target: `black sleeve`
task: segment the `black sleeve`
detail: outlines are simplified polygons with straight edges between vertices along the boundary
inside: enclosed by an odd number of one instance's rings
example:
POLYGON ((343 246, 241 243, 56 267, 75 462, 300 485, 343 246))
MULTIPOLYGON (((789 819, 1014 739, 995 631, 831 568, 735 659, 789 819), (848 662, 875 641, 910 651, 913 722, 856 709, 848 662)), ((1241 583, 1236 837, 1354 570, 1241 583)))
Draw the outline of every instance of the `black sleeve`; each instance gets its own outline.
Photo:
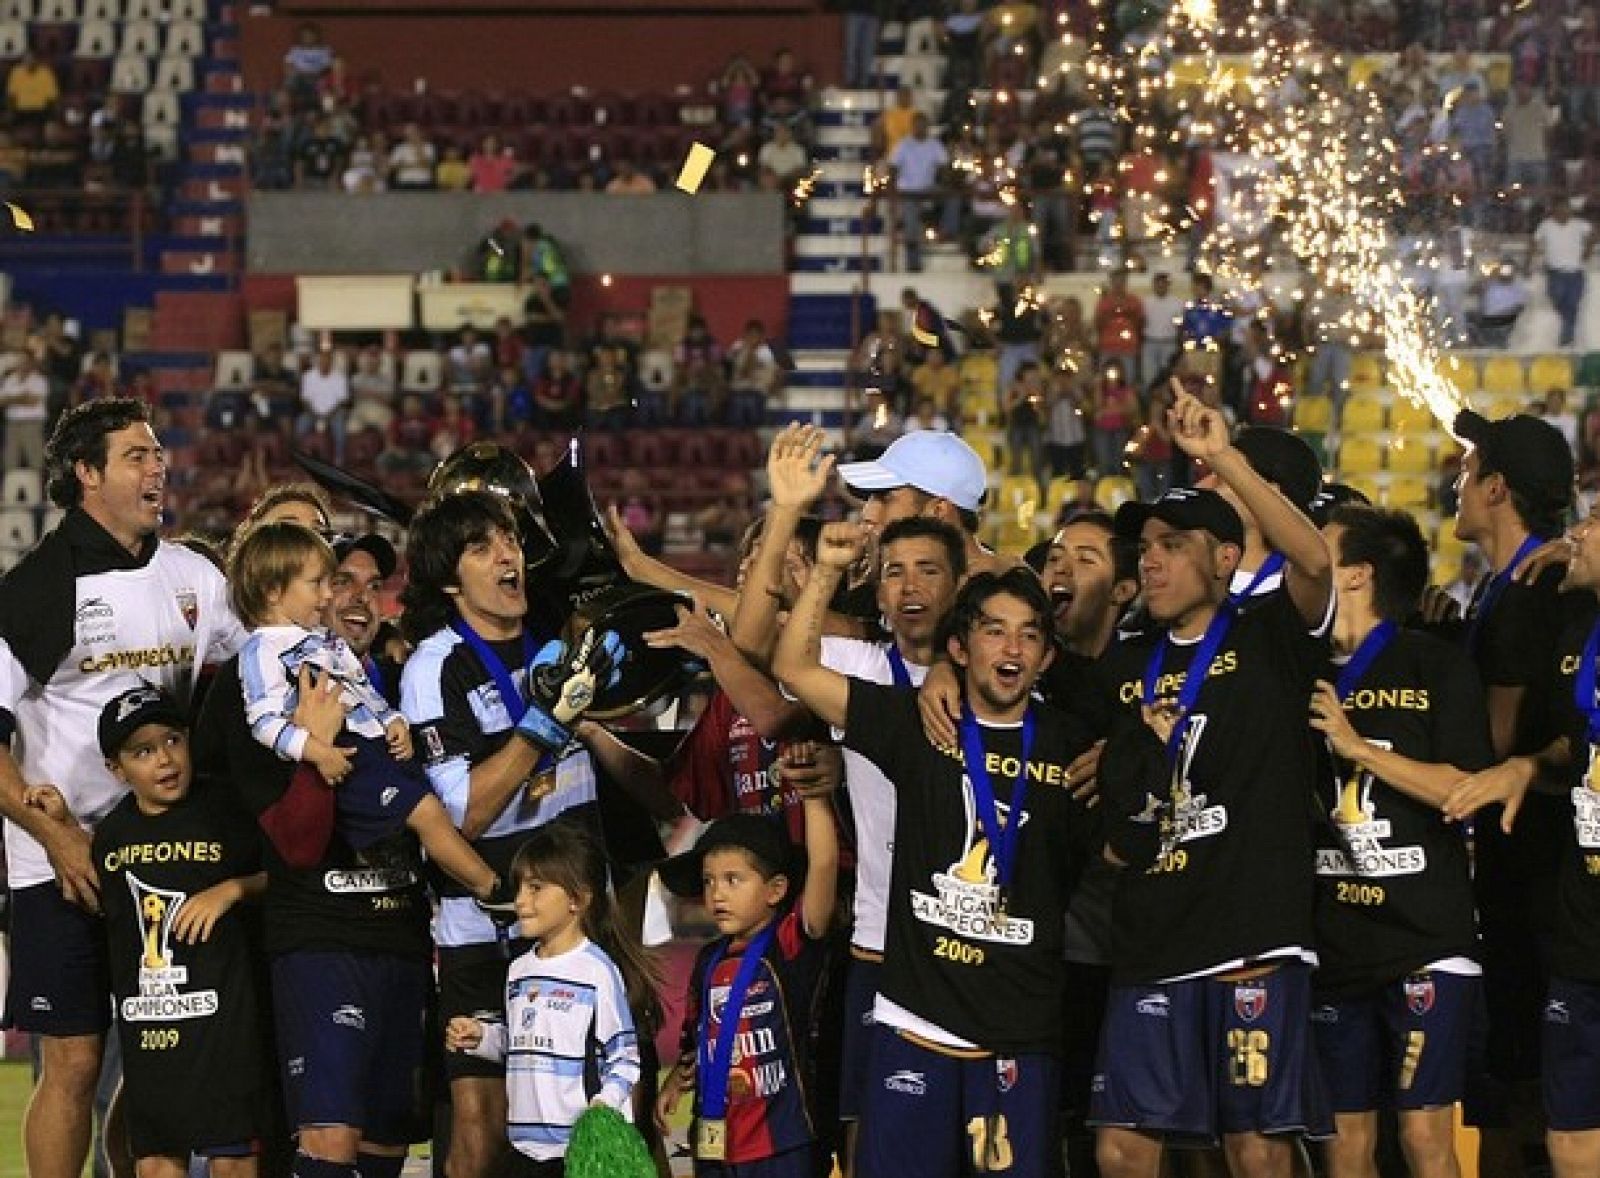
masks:
POLYGON ((221 666, 207 695, 196 727, 204 742, 196 752, 196 770, 214 775, 219 782, 232 784, 231 793, 244 810, 255 817, 272 807, 286 791, 298 764, 282 759, 253 738, 246 720, 237 657, 221 666))
POLYGON ((1476 669, 1463 652, 1440 643, 1434 649, 1435 664, 1430 679, 1432 738, 1435 762, 1448 764, 1469 772, 1476 772, 1494 764, 1485 691, 1476 669))
POLYGON ((1171 772, 1165 745, 1142 719, 1119 724, 1108 740, 1099 767, 1100 794, 1105 845, 1130 869, 1144 870, 1155 862, 1160 846, 1160 817, 1152 812, 1151 800, 1169 797, 1171 772))
POLYGON ((911 779, 904 771, 913 765, 912 753, 928 747, 917 706, 917 693, 848 676, 849 695, 843 743, 877 765, 887 779, 898 788, 911 779))
POLYGON ((1562 574, 1562 569, 1549 569, 1532 586, 1513 582, 1501 593, 1477 636, 1477 661, 1485 687, 1511 687, 1532 685, 1545 675, 1559 635, 1563 616, 1557 600, 1556 586, 1562 574))

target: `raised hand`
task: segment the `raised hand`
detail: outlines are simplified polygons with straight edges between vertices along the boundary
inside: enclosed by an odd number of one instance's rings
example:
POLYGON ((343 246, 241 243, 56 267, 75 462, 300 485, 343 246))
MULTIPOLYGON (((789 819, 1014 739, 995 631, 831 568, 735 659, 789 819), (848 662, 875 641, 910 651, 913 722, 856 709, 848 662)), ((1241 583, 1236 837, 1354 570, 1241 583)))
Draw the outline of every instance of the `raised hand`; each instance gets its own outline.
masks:
POLYGON ((1228 448, 1231 442, 1227 421, 1221 411, 1208 406, 1187 390, 1176 377, 1170 382, 1175 401, 1168 414, 1173 440, 1187 456, 1204 461, 1211 459, 1228 448))
POLYGON ((829 523, 822 528, 817 544, 817 561, 819 565, 844 572, 857 563, 865 553, 869 532, 862 524, 852 521, 829 523))
POLYGON ((774 506, 802 511, 808 509, 825 491, 835 463, 834 456, 822 454, 825 435, 819 427, 791 423, 778 433, 772 444, 767 461, 767 472, 770 498, 774 506))

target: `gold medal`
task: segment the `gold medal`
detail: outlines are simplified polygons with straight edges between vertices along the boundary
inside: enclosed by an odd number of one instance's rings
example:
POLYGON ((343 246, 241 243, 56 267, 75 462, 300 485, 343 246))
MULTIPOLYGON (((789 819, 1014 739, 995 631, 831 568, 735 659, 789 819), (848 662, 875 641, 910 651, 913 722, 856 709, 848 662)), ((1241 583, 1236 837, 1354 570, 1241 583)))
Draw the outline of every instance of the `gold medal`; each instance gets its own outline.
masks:
POLYGON ((551 768, 530 776, 525 785, 525 799, 530 804, 535 804, 554 792, 556 787, 556 768, 551 768))
POLYGON ((694 1153, 696 1159, 702 1161, 722 1162, 726 1157, 726 1121, 720 1118, 714 1119, 702 1118, 696 1122, 695 1144, 694 1153))

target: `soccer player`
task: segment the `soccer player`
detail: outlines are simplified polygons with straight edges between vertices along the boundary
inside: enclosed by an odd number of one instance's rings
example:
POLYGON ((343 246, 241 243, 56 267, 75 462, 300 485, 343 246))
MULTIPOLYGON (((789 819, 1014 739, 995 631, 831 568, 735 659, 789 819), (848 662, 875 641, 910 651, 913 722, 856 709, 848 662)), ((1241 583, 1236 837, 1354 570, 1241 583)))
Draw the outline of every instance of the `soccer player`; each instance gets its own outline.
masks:
MULTIPOLYGON (((524 560, 515 521, 504 501, 490 492, 468 491, 447 495, 425 507, 412 522, 409 536, 410 580, 402 595, 405 631, 418 644, 402 675, 402 707, 433 788, 469 842, 503 876, 526 833, 552 820, 578 822, 600 835, 594 754, 623 788, 641 779, 659 792, 644 799, 658 817, 671 821, 682 808, 659 784, 659 765, 646 764, 603 728, 579 722, 594 691, 612 673, 616 640, 583 642, 573 651, 546 649, 528 627, 524 560)), ((441 1021, 502 1009, 508 963, 523 950, 460 888, 446 886, 437 918, 441 1021)), ((504 1064, 453 1051, 445 1057, 453 1111, 448 1166, 452 1178, 481 1178, 492 1170, 507 1148, 504 1064)))
POLYGON ((1306 618, 1328 619, 1333 580, 1327 545, 1306 516, 1258 474, 1231 443, 1223 416, 1182 392, 1171 411, 1174 440, 1191 457, 1204 461, 1254 515, 1266 544, 1285 556, 1282 591, 1241 598, 1229 591, 1247 542, 1240 515, 1215 490, 1171 490, 1154 504, 1126 503, 1116 515, 1117 534, 1139 542, 1141 584, 1154 629, 1107 652, 1102 671, 1120 713, 1100 767, 1109 852, 1124 865, 1114 898, 1111 988, 1090 1118, 1099 1128, 1099 1169, 1111 1178, 1154 1178, 1160 1171, 1164 1140, 1221 1141, 1235 1178, 1279 1178, 1292 1172, 1295 1133, 1326 1127, 1320 1080, 1310 1040, 1313 875, 1308 812, 1318 765, 1305 717, 1312 683, 1320 668, 1306 618))
POLYGON ((1465 836, 1440 813, 1444 800, 1464 777, 1490 764, 1487 713, 1476 671, 1460 649, 1428 634, 1401 628, 1419 606, 1428 575, 1429 552, 1417 523, 1407 514, 1354 505, 1335 508, 1324 530, 1334 555, 1338 605, 1333 636, 1335 659, 1311 699, 1312 724, 1328 742, 1335 774, 1323 777, 1316 803, 1316 925, 1319 966, 1315 976, 1315 1040, 1330 1090, 1337 1130, 1325 1153, 1331 1178, 1368 1178, 1375 1173, 1379 1108, 1397 1109, 1402 1149, 1415 1178, 1456 1177, 1452 1106, 1462 1097, 1472 1019, 1479 997, 1475 915, 1465 836))
MULTIPOLYGON (((1547 668, 1575 605, 1560 590, 1560 566, 1549 566, 1529 582, 1514 577, 1519 566, 1545 542, 1560 535, 1573 497, 1574 467, 1570 446, 1551 423, 1525 414, 1492 421, 1466 410, 1452 429, 1468 445, 1458 482, 1457 536, 1480 547, 1491 570, 1470 601, 1462 624, 1443 630, 1459 638, 1478 669, 1486 694, 1495 760, 1534 757, 1560 735, 1547 668)), ((1521 1174, 1523 1144, 1537 1142, 1540 1027, 1559 861, 1548 852, 1565 838, 1564 788, 1558 775, 1534 786, 1511 833, 1491 820, 1475 826, 1475 883, 1481 935, 1484 996, 1488 1019, 1487 1059, 1469 1089, 1465 1113, 1480 1129, 1480 1164, 1486 1173, 1521 1174)))
POLYGON ((821 661, 821 624, 826 602, 868 540, 859 524, 833 524, 822 531, 818 564, 776 648, 775 671, 788 689, 824 721, 843 729, 846 746, 876 764, 897 795, 884 957, 874 1010, 876 1029, 864 1077, 857 1168, 865 1178, 912 1173, 940 1178, 973 1170, 1006 1170, 1021 1177, 1054 1172, 1048 1156, 1056 1150, 1057 1068, 1063 932, 1067 899, 1095 835, 1089 814, 1062 786, 1067 765, 1090 744, 1088 733, 1064 714, 1032 702, 1032 691, 1051 656, 1049 600, 1031 569, 976 574, 958 592, 948 624, 947 655, 962 668, 965 698, 960 749, 937 748, 923 736, 915 693, 829 670, 821 661))
POLYGON ((113 774, 132 791, 95 829, 94 859, 102 877, 124 1075, 123 1090, 130 1141, 141 1178, 184 1178, 192 1153, 206 1159, 215 1178, 253 1178, 257 1171, 256 1149, 267 1125, 269 1047, 256 989, 253 937, 235 906, 261 897, 267 882, 260 863, 260 834, 226 789, 213 786, 195 790, 186 719, 173 698, 157 688, 135 686, 107 704, 98 723, 98 745, 113 774))
POLYGON ((186 705, 202 667, 237 651, 244 634, 227 606, 224 578, 203 556, 158 539, 168 466, 142 400, 115 398, 89 402, 62 415, 45 450, 49 498, 67 514, 0 584, 0 737, 0 814, 4 814, 7 868, 11 894, 11 970, 6 1013, 8 1025, 40 1036, 41 1071, 22 1125, 28 1172, 36 1178, 79 1178, 89 1150, 92 1104, 111 1005, 97 875, 89 855, 92 829, 127 793, 98 752, 95 727, 104 704, 142 680, 163 688, 186 705), (21 802, 25 786, 49 784, 60 790, 73 821, 54 823, 21 802))

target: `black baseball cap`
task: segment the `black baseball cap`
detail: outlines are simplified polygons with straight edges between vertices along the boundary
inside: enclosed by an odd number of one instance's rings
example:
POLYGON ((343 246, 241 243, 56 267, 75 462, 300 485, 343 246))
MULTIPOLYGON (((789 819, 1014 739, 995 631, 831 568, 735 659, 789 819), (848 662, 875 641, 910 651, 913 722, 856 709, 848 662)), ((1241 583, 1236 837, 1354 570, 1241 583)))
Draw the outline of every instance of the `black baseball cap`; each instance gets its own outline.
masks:
POLYGON ((754 814, 741 813, 718 819, 702 833, 694 848, 660 863, 658 872, 664 885, 675 895, 688 898, 700 897, 703 893, 703 866, 706 855, 714 850, 743 849, 767 869, 786 876, 790 881, 789 896, 797 896, 804 865, 802 852, 789 839, 780 819, 754 814))
POLYGON ((1545 420, 1524 413, 1492 421, 1471 410, 1463 410, 1455 419, 1451 431, 1458 439, 1475 447, 1482 471, 1502 474, 1511 490, 1524 497, 1537 513, 1568 508, 1574 493, 1574 457, 1562 432, 1545 420))
POLYGON ((1268 482, 1276 485, 1287 499, 1303 512, 1309 512, 1312 502, 1322 487, 1323 472, 1321 463, 1312 447, 1305 439, 1287 430, 1268 426, 1250 426, 1240 431, 1234 441, 1234 445, 1255 472, 1268 482))
POLYGON ((1319 528, 1326 525, 1337 507, 1352 503, 1364 506, 1371 506, 1371 500, 1366 494, 1357 488, 1341 482, 1331 482, 1324 485, 1311 502, 1309 512, 1311 519, 1319 528))
POLYGON ((398 566, 398 554, 392 543, 380 534, 370 532, 355 536, 342 536, 335 538, 332 546, 337 559, 341 564, 352 552, 359 551, 365 552, 372 557, 382 578, 386 580, 393 576, 398 566))
POLYGON ((160 724, 187 731, 188 722, 183 710, 167 692, 153 685, 143 684, 119 694, 104 706, 99 717, 97 731, 99 747, 106 760, 114 759, 128 739, 139 729, 148 724, 160 724))
POLYGON ((1216 491, 1198 488, 1173 488, 1151 503, 1133 501, 1123 504, 1116 513, 1114 522, 1117 538, 1137 542, 1147 520, 1157 519, 1181 531, 1206 531, 1219 541, 1243 547, 1245 542, 1244 526, 1236 510, 1216 491))

